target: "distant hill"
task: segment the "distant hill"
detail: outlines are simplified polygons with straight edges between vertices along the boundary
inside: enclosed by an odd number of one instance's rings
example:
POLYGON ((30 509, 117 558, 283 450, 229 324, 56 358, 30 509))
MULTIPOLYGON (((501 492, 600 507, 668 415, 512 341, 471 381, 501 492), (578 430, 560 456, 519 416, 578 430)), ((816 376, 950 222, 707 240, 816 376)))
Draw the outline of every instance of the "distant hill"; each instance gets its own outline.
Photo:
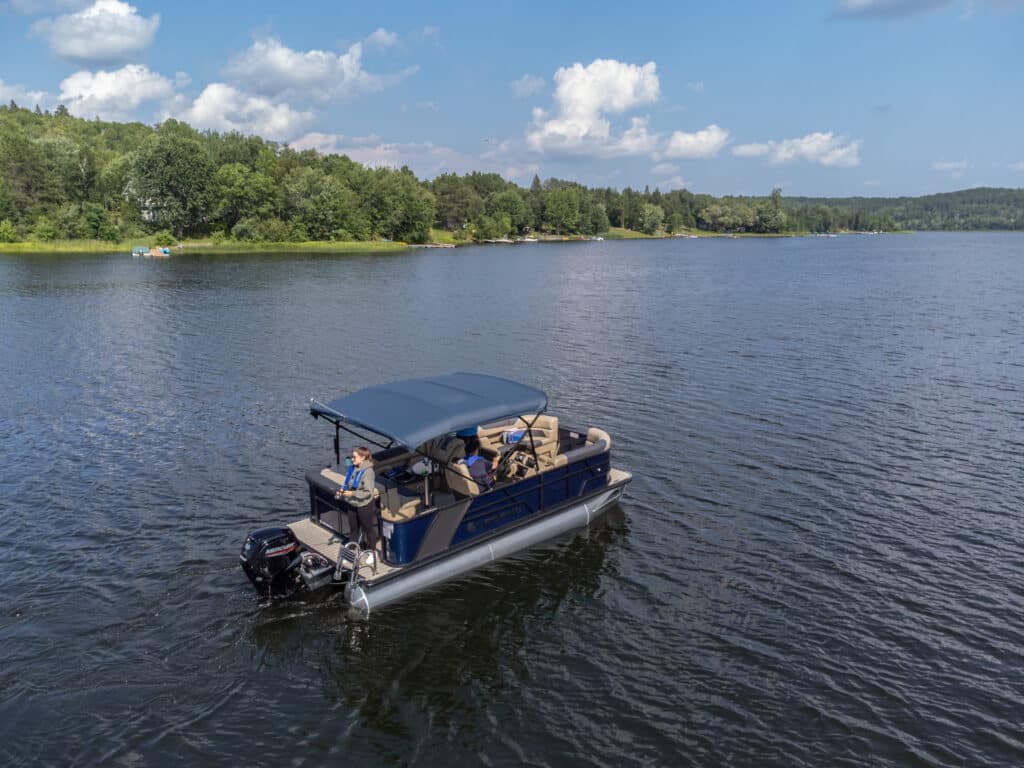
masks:
POLYGON ((860 212, 868 216, 890 215, 899 229, 921 230, 1024 230, 1024 189, 1013 189, 980 187, 953 192, 916 197, 881 198, 875 197, 815 198, 791 197, 785 198, 785 207, 823 206, 842 212, 848 216, 860 212))

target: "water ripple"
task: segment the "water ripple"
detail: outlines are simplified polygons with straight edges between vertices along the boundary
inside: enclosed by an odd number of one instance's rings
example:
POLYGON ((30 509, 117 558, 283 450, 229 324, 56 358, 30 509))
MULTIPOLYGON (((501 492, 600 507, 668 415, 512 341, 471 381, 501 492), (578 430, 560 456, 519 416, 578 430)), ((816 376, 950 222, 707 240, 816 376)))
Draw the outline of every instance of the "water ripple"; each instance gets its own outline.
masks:
POLYGON ((11 764, 236 764, 244 753, 270 762, 429 765, 1020 765, 1024 759, 1018 716, 1024 703, 1024 552, 1022 435, 1024 238, 993 234, 757 241, 615 242, 371 256, 181 256, 162 262, 107 256, 0 256, 0 508, 6 565, 0 578, 0 732, 11 764), (303 513, 303 471, 328 459, 331 437, 308 418, 304 403, 377 381, 461 369, 491 371, 543 386, 564 424, 604 426, 613 436, 615 461, 636 474, 623 503, 595 525, 365 620, 346 614, 336 593, 261 606, 235 565, 245 531, 303 513), (369 330, 357 354, 350 354, 352 321, 369 330))

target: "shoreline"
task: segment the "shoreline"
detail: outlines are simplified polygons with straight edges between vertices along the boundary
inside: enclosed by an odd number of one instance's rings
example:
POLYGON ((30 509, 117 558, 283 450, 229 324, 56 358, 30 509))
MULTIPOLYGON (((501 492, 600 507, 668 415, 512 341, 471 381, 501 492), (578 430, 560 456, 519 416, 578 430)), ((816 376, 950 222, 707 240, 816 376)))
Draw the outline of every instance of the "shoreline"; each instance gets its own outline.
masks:
MULTIPOLYGON (((330 252, 335 253, 392 252, 405 250, 410 246, 403 242, 381 241, 320 241, 298 242, 238 242, 216 243, 209 241, 184 241, 179 245, 168 246, 171 252, 168 258, 183 253, 223 254, 261 252, 330 252)), ((58 241, 0 243, 0 253, 20 254, 45 253, 123 253, 130 256, 133 247, 138 246, 140 241, 112 242, 92 240, 62 240, 58 241)))
MULTIPOLYGON (((255 253, 265 252, 292 253, 314 252, 341 253, 396 252, 414 248, 486 245, 520 245, 525 243, 486 243, 471 241, 458 242, 439 237, 427 243, 413 244, 397 241, 235 242, 216 243, 204 240, 187 240, 178 245, 170 246, 170 256, 186 252, 210 254, 255 253)), ((729 239, 762 238, 766 239, 863 235, 914 234, 916 230, 898 230, 878 233, 849 231, 824 234, 805 232, 779 233, 722 233, 692 230, 674 234, 647 235, 641 232, 614 228, 600 236, 535 235, 537 243, 567 243, 649 239, 654 240, 721 238, 729 239)), ((144 238, 132 241, 114 242, 91 240, 28 241, 0 244, 0 253, 10 254, 63 253, 130 253, 144 238)), ((953 232, 980 232, 983 230, 926 230, 953 232)))

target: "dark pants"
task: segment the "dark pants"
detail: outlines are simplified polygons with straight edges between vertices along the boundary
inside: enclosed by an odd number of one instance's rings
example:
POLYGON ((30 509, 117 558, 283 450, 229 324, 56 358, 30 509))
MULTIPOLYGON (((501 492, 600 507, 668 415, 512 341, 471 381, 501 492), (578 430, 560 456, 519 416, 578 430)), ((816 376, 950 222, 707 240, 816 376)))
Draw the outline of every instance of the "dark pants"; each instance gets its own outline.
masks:
POLYGON ((363 534, 366 548, 375 549, 378 541, 378 518, 376 504, 372 501, 361 507, 356 507, 350 503, 346 503, 346 509, 352 540, 358 540, 360 530, 363 534))

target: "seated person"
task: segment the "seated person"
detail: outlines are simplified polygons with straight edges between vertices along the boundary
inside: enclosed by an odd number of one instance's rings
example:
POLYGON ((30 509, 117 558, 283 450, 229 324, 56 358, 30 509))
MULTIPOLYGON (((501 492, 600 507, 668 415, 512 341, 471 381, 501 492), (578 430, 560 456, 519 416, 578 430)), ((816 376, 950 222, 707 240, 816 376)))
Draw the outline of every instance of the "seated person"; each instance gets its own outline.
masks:
POLYGON ((500 458, 496 456, 489 462, 480 456, 480 441, 473 436, 465 441, 466 451, 465 463, 471 476, 478 484, 482 491, 490 490, 494 483, 494 471, 497 467, 500 458))

